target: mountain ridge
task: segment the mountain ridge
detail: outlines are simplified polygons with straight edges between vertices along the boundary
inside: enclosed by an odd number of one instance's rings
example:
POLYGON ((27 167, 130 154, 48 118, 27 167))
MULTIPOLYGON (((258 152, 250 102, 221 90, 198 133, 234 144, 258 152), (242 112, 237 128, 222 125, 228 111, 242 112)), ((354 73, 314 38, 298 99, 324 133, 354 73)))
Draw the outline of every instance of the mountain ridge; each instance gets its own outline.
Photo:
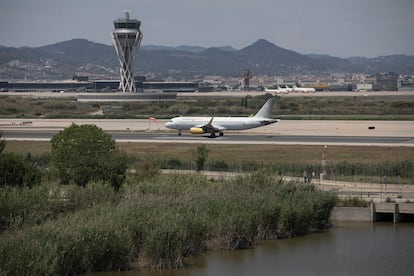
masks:
MULTIPOLYGON (((199 46, 190 46, 182 45, 174 47, 155 45, 142 45, 136 58, 136 74, 151 75, 160 78, 166 77, 179 78, 197 78, 207 75, 240 76, 243 70, 247 68, 255 75, 302 75, 306 74, 327 75, 334 73, 358 73, 373 74, 383 72, 392 71, 402 74, 414 74, 414 56, 404 55, 397 55, 381 56, 372 58, 360 57, 343 58, 326 55, 304 54, 280 47, 264 39, 260 39, 238 51, 231 46, 213 47, 207 48, 199 46)), ((113 46, 94 42, 84 39, 73 39, 39 47, 23 47, 17 48, 0 46, 0 79, 52 79, 67 78, 73 75, 89 75, 95 77, 117 77, 119 73, 119 63, 113 46)))

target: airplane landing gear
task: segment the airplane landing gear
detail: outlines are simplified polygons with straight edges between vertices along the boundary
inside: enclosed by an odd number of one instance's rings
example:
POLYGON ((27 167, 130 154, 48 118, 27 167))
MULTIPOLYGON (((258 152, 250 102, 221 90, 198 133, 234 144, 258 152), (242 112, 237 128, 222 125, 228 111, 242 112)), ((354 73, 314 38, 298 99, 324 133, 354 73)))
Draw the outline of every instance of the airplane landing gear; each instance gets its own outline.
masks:
POLYGON ((221 136, 224 136, 224 134, 225 133, 221 132, 220 131, 219 136, 223 137, 221 136))
POLYGON ((181 130, 179 130, 178 135, 179 136, 181 136, 182 132, 181 134, 181 130))

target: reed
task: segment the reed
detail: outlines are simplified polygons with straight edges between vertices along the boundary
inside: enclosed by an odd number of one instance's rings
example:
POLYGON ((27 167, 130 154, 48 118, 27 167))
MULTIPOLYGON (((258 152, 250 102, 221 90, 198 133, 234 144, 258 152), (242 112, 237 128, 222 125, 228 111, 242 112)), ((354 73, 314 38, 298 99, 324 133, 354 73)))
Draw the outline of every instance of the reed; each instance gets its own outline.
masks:
POLYGON ((25 227, 37 225, 50 220, 54 220, 61 216, 74 211, 92 207, 104 202, 117 202, 121 199, 120 194, 116 193, 111 185, 107 183, 100 183, 92 182, 83 188, 76 185, 60 186, 44 184, 30 188, 4 187, 0 189, 0 232, 7 230, 17 230, 25 227))
MULTIPOLYGON (((40 216, 37 223, 7 229, 0 235, 0 274, 59 274, 64 275, 95 271, 123 270, 134 266, 169 267, 182 267, 186 257, 201 254, 207 250, 222 249, 232 250, 254 246, 258 239, 291 237, 325 229, 329 224, 329 214, 336 201, 336 197, 331 193, 317 190, 313 186, 291 182, 285 183, 282 177, 267 171, 260 171, 230 180, 211 182, 205 177, 199 174, 182 174, 158 175, 140 180, 131 176, 118 192, 114 192, 108 184, 91 183, 84 188, 77 186, 70 196, 75 208, 63 210, 52 219, 46 216, 40 216)), ((46 200, 39 196, 39 200, 46 200)))

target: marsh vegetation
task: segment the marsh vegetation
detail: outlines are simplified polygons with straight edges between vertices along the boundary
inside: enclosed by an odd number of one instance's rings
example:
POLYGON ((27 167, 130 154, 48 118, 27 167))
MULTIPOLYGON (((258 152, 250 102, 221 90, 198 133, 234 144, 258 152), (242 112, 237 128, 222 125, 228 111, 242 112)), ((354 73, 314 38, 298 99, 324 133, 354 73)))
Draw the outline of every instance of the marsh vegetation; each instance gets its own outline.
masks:
POLYGON ((325 229, 329 226, 329 214, 336 201, 334 194, 317 190, 311 185, 283 182, 281 177, 267 171, 261 171, 254 174, 218 182, 212 182, 200 174, 186 174, 158 175, 140 180, 131 175, 118 193, 110 185, 103 183, 90 183, 84 187, 72 185, 64 186, 64 196, 54 196, 50 194, 50 187, 46 185, 20 189, 8 187, 0 189, 2 225, 7 227, 0 236, 0 265, 2 274, 54 274, 65 275, 93 271, 128 269, 135 266, 168 267, 181 267, 185 262, 185 258, 203 253, 207 250, 222 249, 234 250, 254 246, 258 239, 271 239, 291 237, 325 229))

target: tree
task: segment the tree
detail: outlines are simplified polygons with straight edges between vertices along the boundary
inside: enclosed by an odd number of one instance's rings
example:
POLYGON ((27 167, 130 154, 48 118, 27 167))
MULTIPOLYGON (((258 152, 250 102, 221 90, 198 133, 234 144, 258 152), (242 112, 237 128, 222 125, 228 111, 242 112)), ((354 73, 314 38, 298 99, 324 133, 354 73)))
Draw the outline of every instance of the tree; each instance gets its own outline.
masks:
POLYGON ((196 163, 196 167, 197 171, 199 171, 203 170, 206 159, 207 161, 208 150, 205 145, 199 145, 197 148, 198 158, 197 156, 196 163))
POLYGON ((110 135, 94 125, 80 125, 72 124, 71 126, 61 131, 51 139, 52 147, 51 151, 53 164, 57 174, 62 184, 66 184, 73 182, 78 185, 84 186, 91 181, 109 181, 115 189, 118 189, 125 179, 127 166, 127 159, 126 155, 117 151, 115 142, 110 135))

